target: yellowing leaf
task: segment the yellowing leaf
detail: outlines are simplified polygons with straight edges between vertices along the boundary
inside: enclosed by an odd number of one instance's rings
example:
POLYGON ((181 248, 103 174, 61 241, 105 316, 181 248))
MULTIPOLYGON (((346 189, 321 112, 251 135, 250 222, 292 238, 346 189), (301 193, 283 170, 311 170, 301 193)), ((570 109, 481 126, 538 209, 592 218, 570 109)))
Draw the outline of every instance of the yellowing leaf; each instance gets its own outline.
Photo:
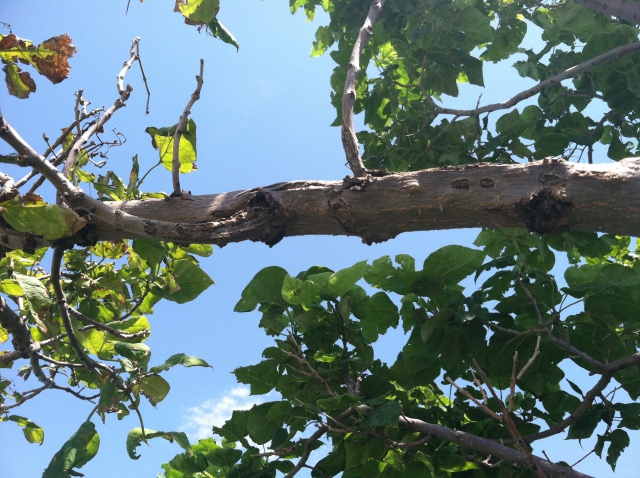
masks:
POLYGON ((219 9, 219 0, 186 0, 186 1, 177 1, 177 7, 180 12, 185 18, 185 22, 192 24, 203 24, 212 21, 215 17, 219 9))
MULTIPOLYGON (((196 143, 196 123, 190 118, 180 136, 179 151, 180 173, 185 174, 197 169, 195 162, 197 158, 196 143)), ((173 138, 177 125, 166 128, 161 128, 149 127, 145 130, 152 138, 152 144, 154 148, 158 150, 160 159, 164 167, 172 172, 173 160, 173 138)))

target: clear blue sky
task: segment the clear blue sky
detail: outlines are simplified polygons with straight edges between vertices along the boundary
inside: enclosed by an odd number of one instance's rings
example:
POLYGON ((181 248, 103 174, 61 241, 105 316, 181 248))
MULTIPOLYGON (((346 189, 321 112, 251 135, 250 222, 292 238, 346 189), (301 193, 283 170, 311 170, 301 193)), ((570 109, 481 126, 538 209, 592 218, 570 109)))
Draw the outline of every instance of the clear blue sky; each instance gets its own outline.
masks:
MULTIPOLYGON (((45 149, 42 133, 52 138, 73 119, 74 92, 81 88, 94 107, 111 105, 117 96, 115 78, 128 54, 132 38, 141 37, 141 55, 151 91, 151 114, 145 116, 146 93, 136 66, 125 79, 135 90, 126 108, 116 113, 105 129, 116 129, 128 138, 125 145, 110 152, 108 169, 115 169, 121 177, 128 177, 131 156, 138 153, 142 172, 158 161, 144 128, 175 125, 194 87, 200 57, 206 60, 202 98, 191 111, 198 126, 198 172, 181 177, 182 187, 197 195, 230 191, 296 179, 342 179, 347 173, 338 129, 329 126, 336 115, 329 102, 329 77, 334 66, 329 56, 312 59, 309 54, 317 23, 307 24, 303 13, 292 16, 285 1, 223 0, 219 18, 240 41, 240 51, 183 25, 179 15, 172 13, 170 2, 133 0, 125 17, 126 0, 116 2, 56 1, 3 1, 0 7, 0 21, 7 22, 18 36, 37 42, 67 32, 78 49, 69 79, 56 87, 37 77, 38 91, 27 101, 16 100, 0 88, 0 106, 7 120, 40 152, 45 149)), ((206 416, 210 409, 223 416, 228 404, 243 403, 248 399, 232 389, 237 386, 231 371, 238 366, 258 363, 262 350, 270 343, 257 327, 258 314, 235 314, 232 310, 247 282, 264 266, 280 265, 293 274, 319 263, 336 270, 361 260, 402 253, 413 254, 418 264, 432 251, 451 242, 470 246, 478 231, 447 231, 406 234, 384 244, 366 246, 357 238, 333 237, 287 238, 273 248, 254 243, 229 244, 201 262, 216 283, 194 302, 182 306, 162 302, 151 317, 153 365, 180 351, 206 359, 216 370, 175 368, 167 376, 173 391, 155 408, 143 406, 145 427, 158 430, 185 430, 195 437, 196 431, 188 416, 206 416)), ((26 443, 19 428, 11 423, 0 424, 0 476, 39 476, 55 452, 86 418, 93 406, 58 391, 50 391, 16 411, 45 428, 45 443, 40 447, 26 443)), ((125 453, 126 432, 138 425, 134 413, 120 422, 108 416, 106 425, 96 424, 102 441, 97 457, 80 470, 89 477, 156 476, 162 464, 182 449, 161 440, 151 440, 151 447, 140 446, 141 459, 132 462, 125 453)), ((499 73, 488 75, 487 85, 498 86, 494 92, 484 92, 483 102, 503 100, 516 91, 517 82, 501 80, 499 73)), ((156 169, 144 189, 171 191, 169 171, 156 169)), ((607 465, 590 466, 582 469, 599 477, 611 473, 607 465)), ((388 360, 396 356, 400 340, 388 339, 388 360)), ((559 444, 549 451, 554 459, 566 458, 559 444)), ((466 105, 476 105, 476 93, 459 99, 466 105)), ((625 459, 624 454, 618 465, 622 475, 625 459)), ((5 144, 0 144, 0 153, 10 152, 5 144)))

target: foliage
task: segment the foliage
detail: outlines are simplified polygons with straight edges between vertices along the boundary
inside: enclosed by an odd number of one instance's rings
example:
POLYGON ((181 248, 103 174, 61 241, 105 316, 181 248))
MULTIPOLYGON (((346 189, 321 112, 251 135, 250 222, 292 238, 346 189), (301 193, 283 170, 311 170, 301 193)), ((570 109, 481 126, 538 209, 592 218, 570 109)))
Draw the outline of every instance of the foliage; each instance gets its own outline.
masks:
MULTIPOLYGON (((166 476, 291 476, 308 466, 312 476, 540 476, 550 464, 531 455, 529 443, 558 433, 573 441, 597 435, 594 451, 615 469, 619 455, 631 445, 627 430, 640 430, 639 409, 638 334, 640 311, 640 247, 626 237, 574 231, 544 236, 521 230, 482 230, 473 249, 451 245, 430 254, 419 271, 408 254, 362 262, 338 271, 316 266, 293 276, 277 265, 259 271, 242 293, 235 311, 261 313, 260 326, 273 341, 259 363, 235 369, 236 380, 271 401, 237 412, 210 437, 192 445, 182 432, 146 430, 138 407, 143 398, 155 406, 167 396, 171 386, 161 374, 176 365, 210 367, 205 360, 182 353, 154 363, 147 341, 154 306, 163 299, 181 304, 195 299, 214 282, 200 267, 196 256, 209 257, 212 246, 158 241, 146 222, 144 239, 101 241, 86 225, 102 203, 164 196, 143 190, 144 175, 135 156, 128 180, 92 169, 93 160, 118 143, 99 140, 103 125, 127 100, 131 90, 123 85, 124 74, 139 57, 134 44, 119 78, 118 98, 110 109, 88 111, 81 91, 77 96, 74 119, 43 157, 22 143, 2 117, 1 135, 19 154, 1 157, 3 162, 34 168, 56 188, 57 199, 48 202, 34 192, 43 180, 26 194, 6 174, 0 174, 2 219, 13 230, 53 242, 52 252, 35 246, 3 250, 0 265, 0 341, 8 347, 0 356, 2 368, 24 361, 17 375, 39 379, 40 387, 20 392, 9 380, 0 380, 0 420, 19 425, 29 443, 42 443, 44 432, 35 422, 12 411, 48 389, 59 389, 96 404, 90 415, 53 458, 44 476, 72 476, 97 453, 100 440, 91 417, 126 416, 133 410, 141 423, 127 436, 127 453, 135 460, 138 445, 156 437, 175 442, 185 451, 163 465, 166 476), (389 334, 404 334, 406 342, 395 358, 378 345, 389 334), (588 389, 568 378, 570 365, 598 378, 588 389), (100 199, 90 207, 71 207, 84 196, 78 185, 94 188, 100 199), (560 280, 555 268, 557 254, 566 255, 569 265, 560 280), (314 464, 308 460, 324 443, 327 453, 314 464)), ((367 167, 403 171, 480 162, 507 163, 536 160, 555 155, 592 162, 595 148, 605 146, 609 159, 618 160, 638 153, 640 98, 638 28, 568 1, 496 0, 387 0, 361 57, 354 112, 363 114, 366 130, 358 133, 367 167), (485 88, 484 65, 509 59, 520 76, 538 83, 505 103, 458 111, 443 104, 472 86, 485 88)), ((290 0, 291 12, 303 9, 310 20, 319 6, 329 15, 329 23, 317 28, 312 56, 328 52, 338 65, 330 78, 339 125, 344 84, 354 45, 371 4, 369 0, 290 0)), ((18 64, 28 65, 55 83, 69 75, 68 58, 76 52, 68 36, 60 35, 37 45, 11 34, 0 37, 0 53, 10 94, 26 99, 35 89, 35 82, 18 64)), ((146 128, 163 167, 186 173, 196 169, 196 122, 188 119, 174 148, 177 126, 146 128)), ((218 21, 219 0, 176 1, 185 22, 239 48, 236 38, 218 21)), ((131 220, 121 212, 113 214, 113 222, 131 220)))
POLYGON ((475 242, 481 249, 447 246, 431 254, 418 271, 411 256, 385 257, 335 272, 316 266, 293 277, 277 266, 261 270, 246 287, 236 307, 237 312, 261 311, 260 327, 274 339, 274 346, 264 349, 262 362, 236 369, 236 380, 250 386, 252 394, 279 398, 238 412, 213 432, 221 437, 229 469, 212 473, 210 466, 217 464, 198 454, 164 466, 190 476, 197 471, 215 476, 243 476, 248 466, 270 476, 276 470, 289 473, 324 443, 329 452, 312 466, 311 476, 412 476, 447 476, 467 470, 470 476, 530 476, 513 462, 490 468, 482 466, 483 456, 436 436, 419 432, 418 423, 436 424, 490 440, 513 443, 505 415, 509 415, 526 442, 563 432, 569 440, 588 438, 602 424, 595 450, 615 469, 616 460, 629 444, 627 430, 639 429, 632 412, 640 395, 640 376, 635 369, 615 369, 638 350, 637 334, 623 332, 637 329, 640 306, 637 254, 626 253, 629 239, 588 234, 566 233, 546 238, 519 230, 485 230, 475 242), (376 342, 393 328, 401 328, 408 340, 393 362, 380 358, 376 342), (572 265, 565 273, 566 286, 560 286, 551 271, 558 251, 574 256, 577 249, 588 258, 588 263, 572 265), (603 377, 590 391, 583 391, 567 377, 571 363, 603 377), (505 398, 502 404, 486 399, 491 388, 505 398), (613 402, 622 389, 632 402, 613 402), (448 397, 449 380, 456 383, 456 398, 448 397), (611 381, 616 385, 606 396, 601 393, 611 381))

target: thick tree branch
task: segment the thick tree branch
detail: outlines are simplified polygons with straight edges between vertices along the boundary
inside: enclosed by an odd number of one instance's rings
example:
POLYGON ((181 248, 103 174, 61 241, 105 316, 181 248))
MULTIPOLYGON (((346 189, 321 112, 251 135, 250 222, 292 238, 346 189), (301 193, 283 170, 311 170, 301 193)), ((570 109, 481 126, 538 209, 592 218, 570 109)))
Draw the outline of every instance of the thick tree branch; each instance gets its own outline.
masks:
POLYGON ((627 21, 636 24, 640 24, 640 5, 638 2, 627 0, 575 0, 576 3, 592 10, 600 12, 604 14, 617 17, 619 19, 627 21))
MULTIPOLYGON (((42 170, 69 195, 68 203, 78 210, 86 209, 88 225, 77 235, 67 240, 72 243, 86 244, 101 240, 120 240, 146 237, 166 241, 223 245, 249 240, 274 245, 284 237, 308 235, 357 235, 367 244, 386 241, 404 232, 483 227, 523 227, 535 232, 548 233, 570 230, 607 232, 622 235, 640 236, 640 158, 630 158, 616 163, 587 165, 552 159, 526 164, 500 165, 479 164, 386 175, 364 183, 347 179, 343 181, 295 181, 246 190, 210 195, 104 203, 88 197, 72 185, 49 163, 41 164, 42 170)), ((46 240, 12 230, 7 224, 0 224, 0 247, 29 250, 52 245, 46 240)))
POLYGON ((354 125, 354 108, 356 97, 356 85, 357 79, 361 71, 360 62, 360 57, 362 52, 373 32, 373 25, 384 5, 385 0, 373 0, 366 19, 359 33, 353 48, 349 63, 342 101, 342 125, 341 134, 347 162, 355 177, 365 177, 367 173, 359 153, 359 146, 354 125))

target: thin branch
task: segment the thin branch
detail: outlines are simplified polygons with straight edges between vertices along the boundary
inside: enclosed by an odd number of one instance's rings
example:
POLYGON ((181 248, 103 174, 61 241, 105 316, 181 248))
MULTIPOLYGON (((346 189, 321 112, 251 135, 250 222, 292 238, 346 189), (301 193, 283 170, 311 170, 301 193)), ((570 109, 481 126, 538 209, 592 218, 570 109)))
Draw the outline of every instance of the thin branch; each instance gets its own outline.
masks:
POLYGON ((150 331, 146 329, 135 333, 127 333, 116 329, 106 324, 99 322, 88 317, 82 313, 78 311, 73 308, 69 307, 69 312, 81 321, 85 323, 90 324, 93 328, 101 330, 120 338, 125 339, 131 339, 135 338, 144 337, 150 334, 150 331))
POLYGON ((335 397, 339 395, 336 392, 332 390, 328 383, 308 361, 305 357, 300 346, 292 334, 289 334, 288 338, 293 344, 295 348, 295 353, 289 352, 285 352, 288 356, 295 359, 300 365, 308 370, 308 373, 301 370, 297 371, 305 375, 310 375, 314 377, 323 384, 324 388, 330 396, 335 397))
POLYGON ((529 449, 527 444, 523 439, 509 412, 508 412, 503 403, 497 395, 494 388, 489 381, 486 375, 474 358, 473 362, 475 369, 480 376, 482 380, 489 390, 494 400, 501 410, 501 416, 518 447, 522 453, 529 468, 540 478, 545 478, 545 474, 539 467, 529 449))
POLYGON ((200 59, 200 70, 199 75, 196 76, 196 87, 189 100, 178 122, 173 138, 172 176, 173 188, 173 192, 172 196, 178 197, 182 195, 179 178, 180 170, 180 159, 179 157, 180 141, 183 131, 187 123, 188 117, 194 104, 200 98, 200 94, 203 83, 204 60, 200 59))
POLYGON ((359 153, 359 146, 354 125, 354 108, 356 97, 356 85, 357 79, 361 71, 360 62, 360 57, 364 48, 373 32, 373 25, 384 5, 385 0, 373 0, 370 7, 368 14, 356 40, 351 54, 342 100, 342 124, 341 135, 347 162, 355 177, 366 177, 367 173, 359 153))
POLYGON ((60 246, 56 246, 53 251, 51 271, 51 284, 55 294, 59 313, 61 317, 70 345, 84 364, 90 370, 98 368, 105 371, 115 382, 117 387, 121 390, 128 391, 121 378, 112 368, 104 364, 91 359, 83 350, 75 334, 69 313, 69 306, 61 284, 60 272, 64 253, 64 247, 60 246))
POLYGON ((604 53, 572 67, 560 73, 546 79, 529 89, 519 93, 510 99, 500 103, 496 103, 473 109, 467 110, 444 108, 435 105, 438 114, 448 114, 458 116, 467 116, 472 117, 480 115, 484 113, 510 108, 518 103, 535 95, 547 88, 610 61, 621 57, 625 55, 640 51, 640 42, 635 42, 614 48, 604 53))
POLYGON ((449 376, 444 378, 460 393, 473 402, 477 406, 486 414, 497 420, 502 421, 502 417, 498 414, 491 410, 486 404, 481 402, 472 395, 465 389, 456 384, 449 376))

